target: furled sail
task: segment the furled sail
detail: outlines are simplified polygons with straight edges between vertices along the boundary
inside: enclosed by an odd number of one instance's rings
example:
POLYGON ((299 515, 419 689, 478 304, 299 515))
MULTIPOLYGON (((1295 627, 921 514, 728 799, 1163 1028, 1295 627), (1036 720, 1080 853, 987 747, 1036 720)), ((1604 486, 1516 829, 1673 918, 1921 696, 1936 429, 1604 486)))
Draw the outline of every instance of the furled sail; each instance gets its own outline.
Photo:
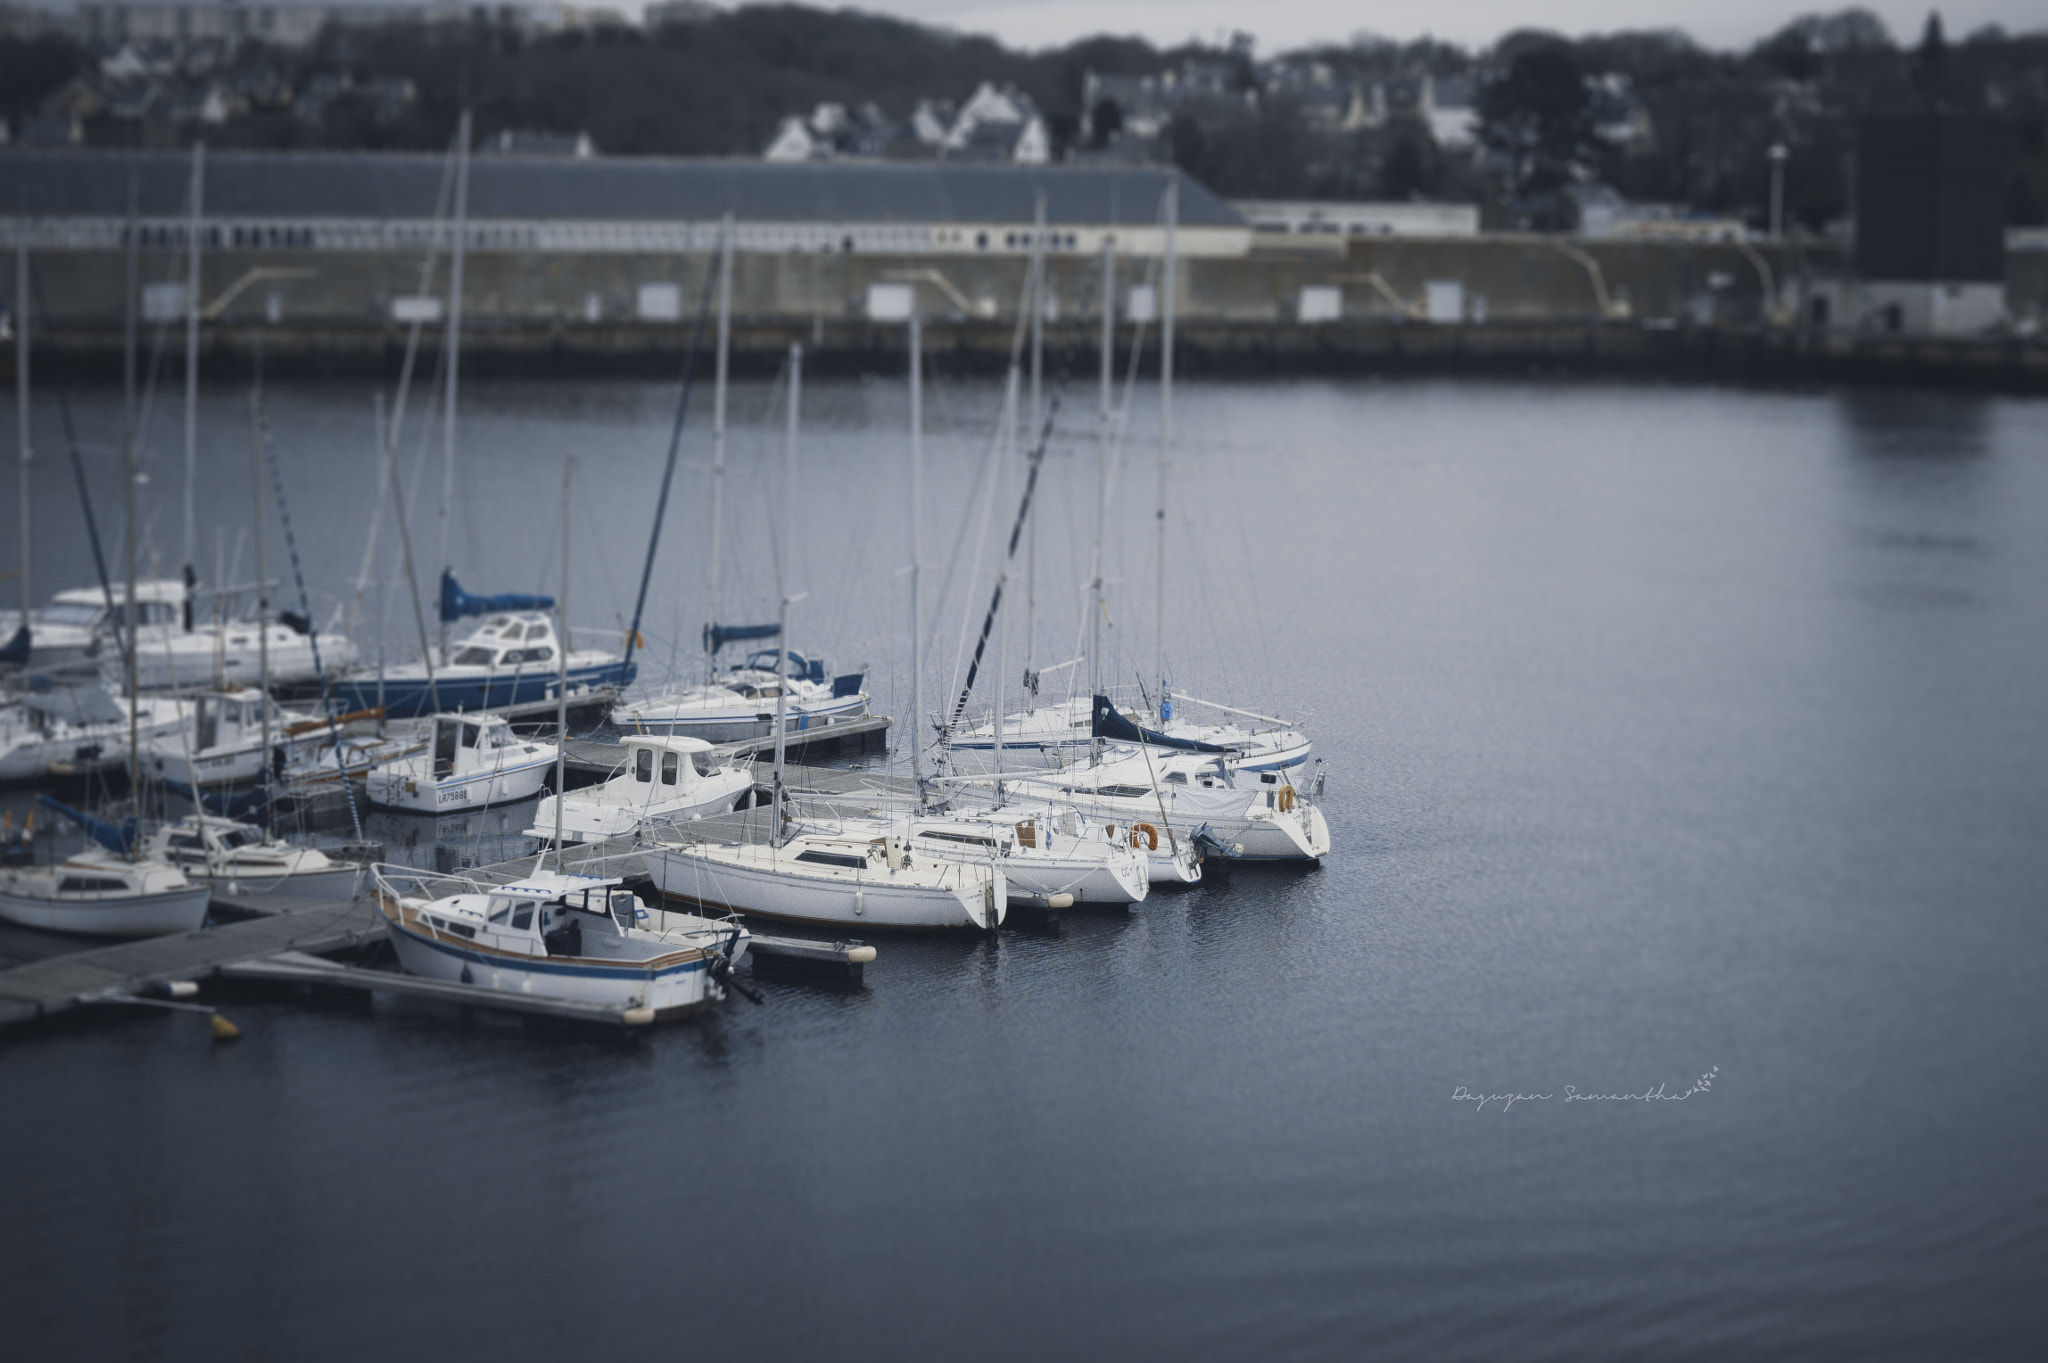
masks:
POLYGON ((1141 728, 1122 716, 1105 696, 1099 694, 1094 697, 1092 734, 1097 738, 1198 752, 1227 753, 1235 750, 1228 747, 1191 740, 1170 737, 1160 732, 1141 728))

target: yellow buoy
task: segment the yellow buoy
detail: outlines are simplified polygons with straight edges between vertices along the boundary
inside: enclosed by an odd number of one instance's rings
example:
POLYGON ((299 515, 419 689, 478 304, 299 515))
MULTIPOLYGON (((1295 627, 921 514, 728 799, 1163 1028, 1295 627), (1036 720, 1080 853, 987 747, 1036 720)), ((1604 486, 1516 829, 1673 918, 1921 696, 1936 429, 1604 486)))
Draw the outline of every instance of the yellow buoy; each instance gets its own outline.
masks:
POLYGON ((216 1041, 230 1041, 238 1039, 241 1034, 238 1027, 225 1017, 216 1013, 211 1016, 210 1024, 212 1037, 216 1041))

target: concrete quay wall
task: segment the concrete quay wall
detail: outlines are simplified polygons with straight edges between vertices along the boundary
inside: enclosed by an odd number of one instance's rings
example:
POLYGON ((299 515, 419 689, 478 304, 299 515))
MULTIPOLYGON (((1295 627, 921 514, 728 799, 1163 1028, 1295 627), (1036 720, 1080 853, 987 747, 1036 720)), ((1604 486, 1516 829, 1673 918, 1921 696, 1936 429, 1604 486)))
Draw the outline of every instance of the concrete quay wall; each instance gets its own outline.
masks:
MULTIPOLYGON (((1182 261, 1177 292, 1181 367, 1194 374, 1558 368, 1963 384, 2036 390, 2042 379, 2038 343, 1895 338, 1766 325, 1770 300, 1793 301, 1799 277, 1839 273, 1838 254, 1717 244, 1582 242, 1534 235, 1472 239, 1313 240, 1240 258, 1182 261), (1460 321, 1429 322, 1418 317, 1431 282, 1457 283, 1460 321), (1304 289, 1336 290, 1338 316, 1321 322, 1301 319, 1304 289)), ((716 258, 705 254, 563 254, 477 250, 466 257, 464 366, 473 372, 675 373, 716 258), (643 311, 649 286, 679 302, 679 315, 649 318, 643 311)), ((774 365, 792 340, 805 343, 823 372, 881 372, 901 367, 902 330, 864 320, 870 283, 913 282, 935 356, 967 368, 1001 368, 1019 311, 1026 264, 1017 256, 888 256, 795 252, 735 256, 735 359, 744 372, 774 365)), ((393 374, 410 328, 392 320, 392 300, 423 293, 417 255, 248 249, 214 252, 204 259, 201 297, 210 305, 233 293, 202 332, 202 363, 215 381, 244 373, 258 344, 279 373, 393 374)), ((124 266, 119 251, 50 250, 35 255, 40 299, 34 332, 39 355, 98 377, 119 364, 124 266)), ((1099 258, 1054 255, 1049 262, 1048 349, 1092 371, 1101 293, 1099 258)), ((2048 304, 2048 253, 2013 254, 2008 283, 2016 314, 2048 304)), ((1133 287, 1156 279, 1156 257, 1118 259, 1114 294, 1120 319, 1131 317, 1133 287)), ((174 251, 144 250, 137 271, 143 284, 183 279, 184 261, 174 251)), ((425 293, 446 294, 446 260, 425 293)), ((422 335, 429 357, 442 335, 433 324, 422 335)), ((182 347, 182 323, 171 323, 166 343, 182 347)))

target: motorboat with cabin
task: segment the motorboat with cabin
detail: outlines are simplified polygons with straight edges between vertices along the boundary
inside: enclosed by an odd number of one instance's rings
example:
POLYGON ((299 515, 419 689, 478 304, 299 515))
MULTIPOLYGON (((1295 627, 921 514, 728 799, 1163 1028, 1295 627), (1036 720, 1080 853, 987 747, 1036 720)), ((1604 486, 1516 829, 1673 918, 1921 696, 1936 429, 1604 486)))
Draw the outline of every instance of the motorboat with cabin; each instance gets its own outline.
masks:
MULTIPOLYGON (((0 631, 10 637, 25 623, 30 631, 30 650, 25 666, 33 670, 60 669, 96 661, 103 652, 119 655, 118 635, 125 633, 128 593, 121 584, 108 587, 75 588, 59 592, 25 622, 19 610, 8 612, 0 631)), ((160 648, 163 642, 184 628, 187 586, 179 579, 146 579, 136 583, 137 635, 144 651, 160 648)))
POLYGON ((331 683, 335 703, 350 711, 380 707, 394 720, 455 711, 470 712, 541 701, 557 696, 565 669, 567 692, 571 697, 629 685, 638 667, 604 650, 576 649, 570 641, 566 661, 556 653, 563 645, 549 611, 553 598, 520 594, 480 596, 462 591, 451 574, 443 574, 441 616, 444 625, 474 614, 483 617, 475 629, 449 646, 444 661, 432 667, 420 660, 376 672, 357 669, 331 683))
POLYGON ((866 715, 869 701, 864 670, 830 677, 824 660, 789 651, 786 664, 778 669, 776 650, 762 650, 749 655, 740 667, 718 673, 710 684, 677 689, 621 703, 612 712, 612 722, 625 732, 679 734, 715 743, 740 742, 774 735, 778 702, 785 702, 784 728, 792 734, 866 715))
POLYGON ((187 700, 181 724, 166 733, 161 733, 141 744, 142 770, 150 777, 198 788, 254 782, 288 763, 293 750, 313 747, 327 740, 327 721, 317 716, 284 708, 253 685, 205 691, 187 700), (265 749, 266 725, 270 748, 265 749))
POLYGON ((656 1020, 689 1016, 723 999, 733 968, 744 958, 751 936, 739 922, 646 907, 616 879, 537 870, 523 879, 501 886, 381 864, 373 869, 374 898, 404 970, 427 978, 621 1008, 646 1010, 656 1020))
POLYGON ((532 742, 516 737, 505 719, 492 715, 443 714, 434 716, 431 748, 370 769, 364 782, 370 804, 398 811, 431 814, 477 809, 531 798, 539 793, 557 756, 556 744, 532 742))
POLYGON ((563 843, 585 843, 629 834, 650 823, 692 819, 737 808, 750 797, 756 782, 749 764, 719 759, 710 744, 697 738, 666 735, 629 735, 622 743, 624 761, 618 773, 604 783, 572 792, 547 795, 539 803, 527 836, 553 841, 558 819, 563 843))
POLYGON ((293 844, 277 838, 258 825, 209 816, 191 815, 158 828, 144 843, 150 856, 178 867, 194 882, 225 886, 232 892, 285 893, 329 902, 354 898, 364 867, 359 863, 336 860, 317 848, 293 844))

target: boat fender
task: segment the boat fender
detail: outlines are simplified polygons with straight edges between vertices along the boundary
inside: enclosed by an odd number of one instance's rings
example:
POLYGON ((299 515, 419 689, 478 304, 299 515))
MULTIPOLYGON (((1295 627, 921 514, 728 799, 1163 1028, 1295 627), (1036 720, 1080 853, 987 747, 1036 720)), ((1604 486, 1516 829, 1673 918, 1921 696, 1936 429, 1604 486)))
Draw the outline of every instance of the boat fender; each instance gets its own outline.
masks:
POLYGON ((856 916, 864 916, 864 891, 856 890, 853 897, 853 908, 856 916))
POLYGON ((1145 844, 1144 850, 1157 851, 1159 844, 1158 828, 1149 823, 1141 822, 1131 827, 1129 839, 1131 847, 1137 850, 1142 839, 1145 844))
POLYGON ((1048 896, 1046 900, 1047 907, 1054 910, 1070 908, 1074 902, 1074 895, 1067 893, 1055 893, 1048 896))
POLYGON ((644 1005, 624 1009, 620 1015, 621 1023, 635 1026, 651 1024, 655 1019, 655 1011, 650 1007, 644 1005))
POLYGON ((217 1042, 238 1040, 241 1034, 238 1027, 230 1020, 215 1012, 210 1019, 210 1029, 212 1038, 217 1042))

